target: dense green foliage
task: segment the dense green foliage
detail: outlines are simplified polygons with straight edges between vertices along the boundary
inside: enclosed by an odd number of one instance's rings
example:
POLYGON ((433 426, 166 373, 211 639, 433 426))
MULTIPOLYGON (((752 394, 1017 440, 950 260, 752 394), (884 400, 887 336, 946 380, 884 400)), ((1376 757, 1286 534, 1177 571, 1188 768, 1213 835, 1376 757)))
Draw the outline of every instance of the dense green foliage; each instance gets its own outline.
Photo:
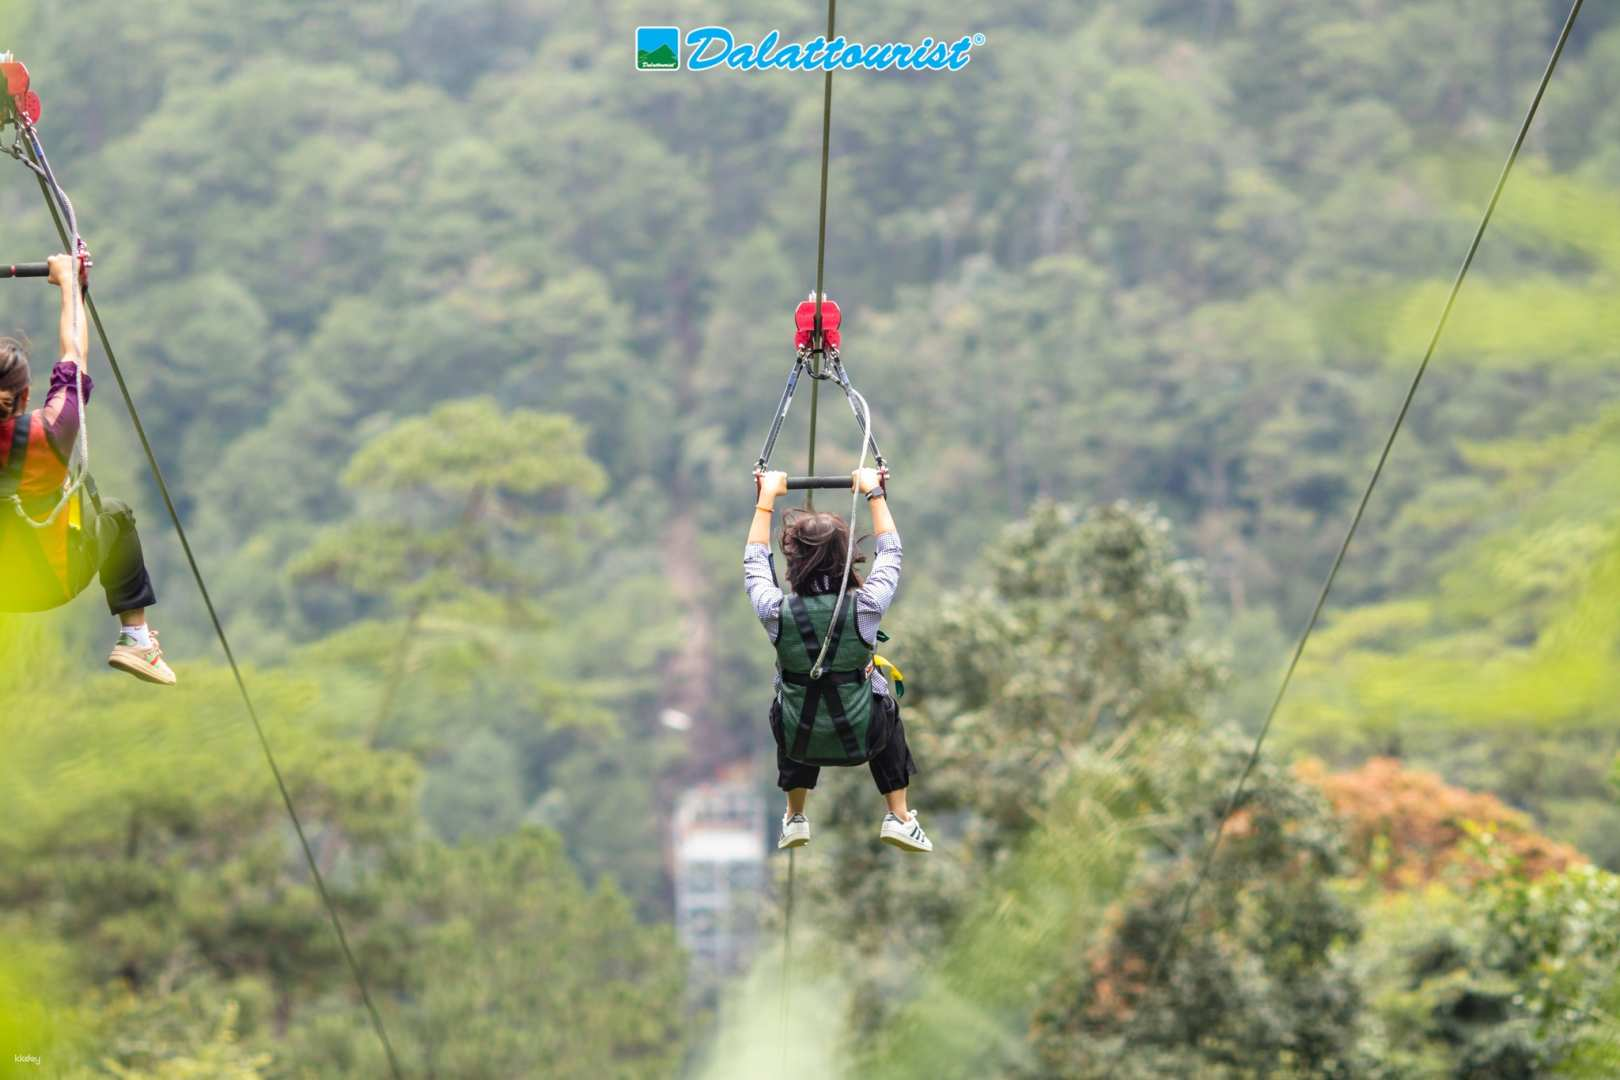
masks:
MULTIPOLYGON (((1213 713, 1196 639, 1193 579, 1171 558, 1162 521, 1120 505, 1078 517, 1046 505, 1001 536, 983 585, 941 597, 909 628, 924 640, 909 727, 942 788, 925 788, 936 828, 952 835, 951 850, 902 866, 870 840, 877 805, 863 776, 843 777, 815 796, 822 835, 800 865, 811 941, 798 945, 810 1009, 834 1008, 846 1017, 837 1066, 851 1075, 1057 1077, 1151 1076, 1530 1077, 1557 1071, 1599 1076, 1614 1059, 1614 950, 1620 946, 1620 877, 1535 834, 1521 813, 1390 762, 1324 783, 1320 765, 1290 770, 1264 761, 1251 776, 1200 891, 1189 894, 1249 743, 1213 713), (1116 689, 1061 661, 1097 650, 1149 694, 1101 710, 1110 723, 1077 723, 1116 689), (1054 664, 1030 663, 1044 641, 1063 641, 1054 664), (1055 713, 1075 721, 1051 731, 1040 720, 1055 713), (1065 582, 1067 589, 1031 590, 1034 580, 1065 582), (1019 664, 1001 648, 1019 641, 1019 664)), ((713 1075, 745 1075, 748 1048, 725 1045, 713 1075)))
MULTIPOLYGON (((1589 4, 1231 838, 1158 985, 1146 983, 1294 631, 1308 609, 1548 51, 1566 4, 1413 0, 890 3, 841 9, 841 27, 865 41, 986 33, 962 73, 836 77, 827 282, 847 312, 845 356, 890 456, 908 569, 890 652, 913 680, 906 712, 924 771, 915 794, 941 850, 904 865, 870 843, 876 805, 861 774, 829 779, 803 886, 838 1061, 872 1075, 1098 1076, 1123 1059, 1141 1075, 1606 1075, 1617 1058, 1615 716, 1620 566, 1613 271, 1620 266, 1620 21, 1589 4), (1287 766, 1302 751, 1338 768, 1389 753, 1503 797, 1594 861, 1542 877, 1492 855, 1488 872, 1383 890, 1315 785, 1287 766)), ((682 1008, 661 818, 677 790, 722 764, 764 756, 769 654, 736 585, 749 466, 790 360, 788 312, 813 279, 821 82, 811 75, 635 72, 632 28, 649 20, 812 37, 823 14, 814 3, 565 4, 558 0, 237 4, 0 2, 0 44, 27 59, 46 105, 44 134, 98 258, 95 291, 324 871, 410 1073, 441 1076, 747 1074, 682 1008), (658 723, 666 709, 694 719, 685 735, 658 723)), ((67 1076, 376 1076, 377 1047, 99 353, 93 450, 101 488, 136 504, 164 601, 153 615, 184 684, 166 698, 92 670, 106 644, 95 595, 52 617, 0 622, 0 1077, 16 1053, 43 1053, 67 1076)), ((0 186, 8 259, 35 259, 56 245, 29 175, 13 166, 0 186)), ((53 326, 44 289, 8 285, 3 318, 35 339, 39 390, 53 326)), ((855 434, 841 403, 823 394, 818 472, 852 466, 855 434)), ((783 433, 779 464, 803 463, 805 402, 783 433)), ((775 1030, 775 1003, 722 1020, 775 1030)))

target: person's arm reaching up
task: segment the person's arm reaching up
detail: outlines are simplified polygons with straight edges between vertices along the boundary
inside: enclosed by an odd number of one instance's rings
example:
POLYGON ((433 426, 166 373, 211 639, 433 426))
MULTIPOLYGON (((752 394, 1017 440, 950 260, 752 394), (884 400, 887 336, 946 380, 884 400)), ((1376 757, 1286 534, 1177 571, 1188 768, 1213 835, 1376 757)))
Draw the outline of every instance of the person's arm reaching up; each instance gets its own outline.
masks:
POLYGON ((746 543, 744 559, 745 585, 757 616, 773 642, 780 633, 780 615, 784 594, 777 584, 770 560, 770 542, 775 499, 786 491, 786 473, 771 472, 758 475, 759 492, 746 543))
POLYGON ((886 500, 886 495, 881 485, 881 477, 877 470, 871 469, 857 470, 855 476, 857 486, 862 493, 867 495, 873 523, 874 535, 880 537, 889 533, 897 533, 897 528, 886 500))
POLYGON ((857 629, 867 643, 874 643, 878 625, 897 593, 903 557, 902 548, 896 525, 882 489, 878 471, 866 468, 855 473, 855 482, 858 489, 867 494, 875 538, 875 551, 871 569, 857 595, 857 629))
POLYGON ((47 440, 60 459, 67 460, 80 430, 83 409, 90 397, 94 385, 87 369, 88 341, 88 320, 85 316, 77 262, 71 255, 59 254, 49 260, 49 280, 61 290, 62 301, 59 322, 60 360, 53 369, 42 415, 47 440), (82 383, 83 401, 79 392, 82 383))
POLYGON ((787 492, 787 475, 782 472, 766 472, 757 475, 758 497, 747 540, 748 545, 761 544, 768 546, 770 541, 775 499, 787 492))
POLYGON ((49 280, 61 289, 61 307, 59 321, 60 361, 73 363, 85 369, 88 350, 88 322, 84 317, 77 261, 72 255, 58 254, 49 259, 49 280))

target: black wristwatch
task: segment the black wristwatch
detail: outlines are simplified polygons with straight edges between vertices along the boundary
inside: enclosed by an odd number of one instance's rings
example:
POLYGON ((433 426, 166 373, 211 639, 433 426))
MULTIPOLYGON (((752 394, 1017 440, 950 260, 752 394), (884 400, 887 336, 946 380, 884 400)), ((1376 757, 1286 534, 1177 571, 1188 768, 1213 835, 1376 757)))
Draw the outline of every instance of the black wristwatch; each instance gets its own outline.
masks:
POLYGON ((869 502, 877 498, 886 498, 886 493, 882 485, 872 489, 866 496, 866 500, 869 502))

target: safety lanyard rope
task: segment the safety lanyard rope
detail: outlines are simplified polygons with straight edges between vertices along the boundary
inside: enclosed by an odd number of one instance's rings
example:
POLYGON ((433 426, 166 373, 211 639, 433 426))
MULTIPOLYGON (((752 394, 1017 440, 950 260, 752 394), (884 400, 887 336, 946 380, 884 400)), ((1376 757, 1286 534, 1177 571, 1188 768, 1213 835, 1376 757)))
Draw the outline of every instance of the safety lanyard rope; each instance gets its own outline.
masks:
POLYGON ((1172 929, 1151 970, 1144 988, 1149 991, 1156 987, 1174 953, 1189 918, 1193 901, 1210 873, 1227 826, 1258 763, 1264 745, 1309 640, 1318 623, 1341 568, 1446 327, 1457 298, 1481 244, 1585 0, 1574 1, 1474 236, 1456 275, 1436 325, 1336 555, 1243 768, 1226 803, 1172 929))
MULTIPOLYGON (((228 664, 320 897, 336 934, 341 950, 383 1049, 393 1078, 401 1080, 403 1075, 390 1039, 353 952, 299 816, 194 553, 177 508, 93 298, 85 290, 82 303, 89 314, 137 436, 228 664)), ((45 161, 44 153, 30 124, 24 148, 64 246, 78 237, 77 219, 72 206, 45 161)), ((27 121, 8 108, 9 119, 27 121)), ((85 427, 81 393, 81 430, 85 427)), ((78 243, 72 244, 75 254, 82 254, 78 243)))
MULTIPOLYGON (((810 673, 810 679, 821 679, 824 670, 823 666, 832 640, 840 623, 856 546, 853 537, 853 524, 859 509, 860 492, 857 485, 852 484, 851 509, 849 519, 850 535, 846 544, 846 560, 842 573, 839 590, 827 631, 810 673)), ((857 416, 861 421, 863 436, 858 469, 865 470, 868 450, 872 444, 869 434, 870 422, 870 410, 864 398, 851 387, 846 387, 846 392, 852 396, 852 407, 859 405, 857 416)))

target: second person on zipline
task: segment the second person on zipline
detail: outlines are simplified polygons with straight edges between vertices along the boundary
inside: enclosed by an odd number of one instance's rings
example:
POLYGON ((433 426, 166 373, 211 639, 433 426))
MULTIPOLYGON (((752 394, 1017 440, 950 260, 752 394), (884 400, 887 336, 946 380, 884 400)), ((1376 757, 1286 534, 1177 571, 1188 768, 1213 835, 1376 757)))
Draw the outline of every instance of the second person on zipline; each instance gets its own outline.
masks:
POLYGON ((98 572, 111 612, 120 619, 120 635, 109 657, 109 665, 153 684, 175 685, 176 676, 166 663, 155 632, 146 625, 146 609, 157 602, 144 559, 132 509, 120 502, 90 497, 78 504, 91 507, 80 522, 62 499, 71 474, 70 459, 79 438, 93 384, 85 365, 89 341, 76 259, 63 253, 49 259, 49 281, 61 288, 60 359, 52 371, 44 406, 29 412, 30 365, 26 347, 18 340, 0 337, 0 571, 0 611, 43 611, 70 602, 98 572))
POLYGON ((836 515, 795 508, 784 513, 781 541, 791 591, 785 593, 777 584, 770 548, 775 500, 788 491, 785 472, 759 473, 759 494, 745 548, 745 581, 750 600, 777 652, 777 686, 769 720, 777 743, 778 785, 788 797, 778 847, 784 849, 807 845, 811 835, 804 807, 822 766, 867 764, 888 808, 880 827, 880 840, 910 852, 930 852, 933 846, 907 803, 908 784, 917 770, 907 745, 899 710, 884 675, 873 664, 880 622, 897 592, 902 562, 901 542, 876 469, 860 469, 852 475, 853 485, 868 498, 877 543, 871 571, 864 581, 850 568, 851 525, 836 515))

